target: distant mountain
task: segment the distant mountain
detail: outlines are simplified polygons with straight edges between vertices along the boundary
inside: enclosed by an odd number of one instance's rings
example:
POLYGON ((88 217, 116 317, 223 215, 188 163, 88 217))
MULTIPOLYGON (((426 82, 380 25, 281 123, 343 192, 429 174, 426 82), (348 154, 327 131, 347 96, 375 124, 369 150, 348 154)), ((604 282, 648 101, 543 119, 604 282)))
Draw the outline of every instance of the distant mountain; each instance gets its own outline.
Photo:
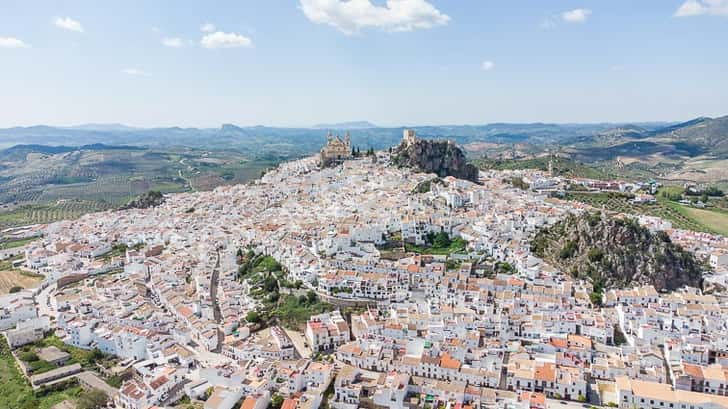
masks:
POLYGON ((367 121, 352 121, 348 122, 334 123, 329 123, 317 124, 312 127, 315 129, 362 129, 377 128, 377 126, 367 121))
POLYGON ((648 130, 642 127, 636 125, 629 124, 609 129, 599 133, 597 136, 603 138, 638 138, 646 136, 648 130))
POLYGON ((700 118, 680 124, 668 127, 653 133, 652 138, 662 140, 670 140, 697 145, 705 148, 710 154, 724 156, 728 155, 728 115, 714 119, 708 118, 700 118))
POLYGON ((651 129, 646 127, 634 125, 626 125, 608 129, 591 136, 582 137, 572 141, 575 149, 572 154, 573 158, 584 161, 610 160, 620 157, 643 157, 647 155, 661 155, 675 158, 705 155, 718 158, 728 158, 728 116, 713 119, 705 117, 697 118, 686 122, 671 124, 651 129))
MULTIPOLYGON (((22 144, 32 144, 54 146, 80 146, 98 143, 108 145, 140 146, 153 148, 186 147, 197 149, 224 150, 232 149, 255 156, 284 159, 315 153, 325 142, 327 128, 335 132, 351 131, 352 145, 365 150, 369 148, 384 149, 397 145, 402 137, 403 127, 383 128, 365 121, 320 125, 315 128, 286 128, 261 126, 243 127, 227 123, 218 128, 185 128, 177 127, 138 129, 116 124, 92 124, 66 128, 39 126, 0 129, 0 149, 22 144)), ((720 155, 728 154, 726 143, 726 118, 700 118, 681 124, 657 123, 616 124, 612 123, 584 124, 514 123, 495 123, 484 125, 445 125, 412 127, 422 139, 450 139, 461 145, 482 142, 510 145, 526 144, 536 149, 567 146, 589 159, 588 149, 595 147, 607 148, 640 140, 658 145, 654 150, 701 153, 715 149, 720 155)), ((608 156, 615 152, 629 151, 629 145, 599 154, 608 156)))
POLYGON ((136 128, 127 126, 122 124, 82 124, 74 126, 64 127, 65 129, 82 130, 90 131, 111 132, 120 132, 135 131, 141 128, 136 128))

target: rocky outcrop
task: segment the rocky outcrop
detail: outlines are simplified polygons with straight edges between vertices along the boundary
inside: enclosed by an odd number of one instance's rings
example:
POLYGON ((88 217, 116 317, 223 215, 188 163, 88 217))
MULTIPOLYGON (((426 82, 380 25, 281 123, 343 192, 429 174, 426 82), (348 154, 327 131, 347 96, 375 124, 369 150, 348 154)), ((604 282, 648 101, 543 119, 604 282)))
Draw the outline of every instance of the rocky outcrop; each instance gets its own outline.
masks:
POLYGON ((587 212, 578 216, 570 215, 554 225, 537 233, 531 243, 531 249, 535 254, 576 278, 590 279, 596 288, 618 288, 634 285, 652 284, 657 290, 672 290, 685 286, 702 288, 702 272, 708 269, 696 259, 693 254, 686 251, 678 245, 673 243, 665 232, 654 233, 638 224, 635 220, 611 217, 598 212, 592 213, 587 212))
POLYGON ((135 199, 131 201, 121 208, 121 210, 128 209, 138 208, 139 209, 144 209, 161 205, 165 200, 164 196, 161 192, 157 191, 150 191, 146 193, 141 195, 135 199))
POLYGON ((451 176, 472 181, 477 183, 478 177, 478 169, 473 165, 468 163, 464 153, 451 141, 444 141, 417 139, 416 141, 409 143, 404 142, 394 149, 392 156, 392 164, 399 167, 409 167, 417 171, 427 173, 435 173, 440 177, 451 176))

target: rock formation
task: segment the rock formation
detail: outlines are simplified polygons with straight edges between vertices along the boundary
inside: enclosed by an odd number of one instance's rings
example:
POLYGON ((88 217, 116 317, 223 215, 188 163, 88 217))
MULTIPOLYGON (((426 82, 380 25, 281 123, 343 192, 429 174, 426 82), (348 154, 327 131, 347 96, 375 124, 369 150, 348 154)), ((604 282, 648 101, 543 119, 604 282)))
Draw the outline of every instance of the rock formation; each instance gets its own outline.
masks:
POLYGON ((476 182, 478 178, 478 169, 473 165, 468 163, 463 151, 452 141, 447 141, 416 139, 413 135, 409 137, 405 130, 405 139, 392 151, 392 164, 399 167, 409 167, 417 171, 427 173, 435 173, 440 177, 451 176, 476 182))
POLYGON ((611 217, 598 212, 592 213, 587 212, 578 216, 570 215, 556 224, 537 233, 531 243, 531 249, 535 254, 574 277, 590 279, 596 287, 604 288, 623 287, 634 285, 650 284, 659 290, 673 290, 686 285, 701 288, 702 284, 702 272, 708 269, 698 261, 693 254, 673 243, 665 232, 652 233, 649 229, 641 226, 634 220, 611 217))

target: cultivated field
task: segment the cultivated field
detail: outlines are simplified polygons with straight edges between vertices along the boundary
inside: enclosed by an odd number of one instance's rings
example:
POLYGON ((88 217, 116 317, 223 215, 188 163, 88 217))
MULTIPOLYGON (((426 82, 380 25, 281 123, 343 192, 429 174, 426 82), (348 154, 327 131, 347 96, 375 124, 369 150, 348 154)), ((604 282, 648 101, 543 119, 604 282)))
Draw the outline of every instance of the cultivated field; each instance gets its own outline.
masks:
POLYGON ((164 193, 205 190, 209 190, 221 185, 245 183, 260 176, 263 171, 278 164, 276 159, 251 158, 236 151, 208 151, 183 148, 178 149, 158 150, 131 147, 87 149, 58 153, 16 151, 0 151, 0 229, 36 223, 49 223, 60 220, 76 218, 84 214, 118 208, 136 197, 152 190, 164 193))
POLYGON ((0 229, 24 225, 49 223, 61 220, 74 219, 88 213, 96 212, 110 209, 116 207, 108 202, 79 201, 69 200, 48 204, 30 204, 17 207, 11 210, 0 213, 0 229))
POLYGON ((683 210, 690 218, 695 220, 705 226, 709 226, 711 230, 728 237, 728 213, 720 211, 699 209, 685 206, 681 206, 683 210))

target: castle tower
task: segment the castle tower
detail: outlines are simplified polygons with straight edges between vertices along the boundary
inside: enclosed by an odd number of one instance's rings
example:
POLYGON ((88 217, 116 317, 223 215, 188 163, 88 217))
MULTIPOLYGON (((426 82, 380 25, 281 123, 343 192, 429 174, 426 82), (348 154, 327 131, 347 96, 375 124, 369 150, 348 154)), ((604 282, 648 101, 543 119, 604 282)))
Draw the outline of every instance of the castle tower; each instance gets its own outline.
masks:
POLYGON ((347 149, 350 150, 351 146, 350 135, 349 131, 346 131, 345 136, 344 142, 347 149))
POLYGON ((403 142, 405 145, 409 145, 415 143, 416 139, 416 134, 414 130, 410 129, 405 129, 403 132, 403 142))

